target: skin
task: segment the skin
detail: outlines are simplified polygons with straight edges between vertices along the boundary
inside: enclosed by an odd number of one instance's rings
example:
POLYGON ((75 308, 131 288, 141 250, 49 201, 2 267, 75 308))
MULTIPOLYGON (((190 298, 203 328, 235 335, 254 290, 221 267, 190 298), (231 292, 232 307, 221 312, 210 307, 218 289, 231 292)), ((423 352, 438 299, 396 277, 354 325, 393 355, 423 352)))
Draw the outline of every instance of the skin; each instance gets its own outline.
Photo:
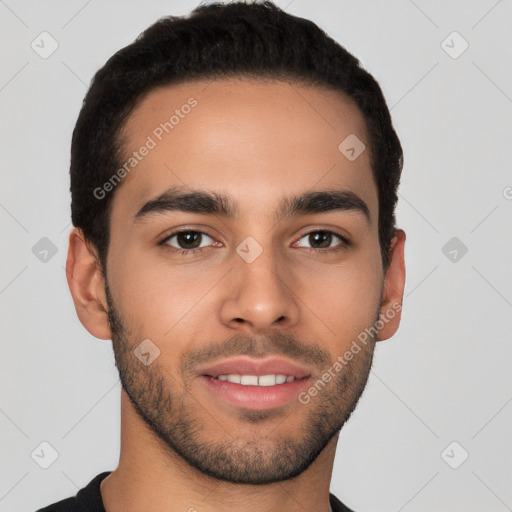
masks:
POLYGON ((389 339, 399 327, 400 311, 392 316, 369 343, 305 406, 294 399, 279 408, 258 413, 233 406, 213 397, 195 373, 198 363, 208 363, 241 355, 278 355, 310 365, 316 380, 349 348, 358 335, 402 301, 405 279, 404 252, 405 232, 397 230, 391 244, 391 265, 383 272, 378 236, 378 196, 370 165, 369 144, 362 115, 354 104, 341 93, 314 87, 275 81, 225 79, 193 82, 158 88, 147 94, 128 118, 123 132, 127 154, 140 147, 157 126, 192 96, 199 102, 131 172, 114 191, 110 223, 111 237, 107 262, 107 282, 102 278, 95 249, 75 227, 70 234, 67 267, 68 282, 80 321, 94 337, 112 340, 123 387, 121 402, 121 454, 118 468, 100 484, 102 496, 107 512, 148 510, 161 511, 329 511, 329 489, 339 431, 352 412, 366 384, 376 341, 389 339), (173 185, 228 194, 237 205, 239 215, 229 218, 214 214, 175 212, 158 213, 134 222, 134 216, 145 203, 173 185), (275 222, 274 214, 283 198, 310 191, 351 190, 368 204, 370 219, 356 211, 334 211, 298 215, 275 222), (200 251, 191 255, 168 251, 180 247, 176 237, 159 247, 158 243, 179 227, 206 233, 200 251), (367 148, 355 161, 349 161, 337 147, 350 134, 356 134, 367 148), (158 358, 147 367, 132 354, 143 339, 149 339, 161 350, 158 358), (262 252, 251 264, 242 259, 235 249, 249 235, 262 247, 262 252), (332 251, 341 242, 335 235, 320 249, 308 234, 319 230, 341 233, 351 245, 332 251))

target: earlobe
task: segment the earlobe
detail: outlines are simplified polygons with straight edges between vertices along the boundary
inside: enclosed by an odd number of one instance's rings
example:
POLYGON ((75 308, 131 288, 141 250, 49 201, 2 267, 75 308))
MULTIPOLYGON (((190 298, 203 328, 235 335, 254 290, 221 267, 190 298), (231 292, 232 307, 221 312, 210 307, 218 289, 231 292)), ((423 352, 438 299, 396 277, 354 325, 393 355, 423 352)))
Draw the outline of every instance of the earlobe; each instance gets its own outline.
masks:
POLYGON ((107 316, 107 304, 105 292, 105 282, 101 272, 101 268, 93 247, 89 247, 83 234, 80 229, 74 227, 70 234, 66 266, 66 277, 78 317, 86 329, 95 337, 101 339, 112 339, 107 316))
POLYGON ((403 230, 397 229, 390 245, 390 263, 384 278, 383 294, 382 298, 380 316, 378 323, 379 331, 377 337, 377 341, 382 341, 390 338, 396 333, 400 322, 405 281, 405 268, 404 251, 406 235, 403 230))

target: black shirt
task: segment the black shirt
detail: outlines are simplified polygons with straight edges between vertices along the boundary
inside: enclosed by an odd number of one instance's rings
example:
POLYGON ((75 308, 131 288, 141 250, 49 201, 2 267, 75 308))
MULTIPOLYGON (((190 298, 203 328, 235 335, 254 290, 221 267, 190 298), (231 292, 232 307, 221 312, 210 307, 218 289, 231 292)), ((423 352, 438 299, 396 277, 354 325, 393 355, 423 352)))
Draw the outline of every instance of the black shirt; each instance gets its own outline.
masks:
MULTIPOLYGON (((100 489, 100 484, 103 479, 111 473, 105 472, 97 475, 86 487, 78 491, 76 497, 71 497, 58 502, 41 509, 35 512, 106 512, 103 505, 100 489)), ((332 494, 330 494, 330 504, 333 512, 354 512, 342 503, 332 494)))

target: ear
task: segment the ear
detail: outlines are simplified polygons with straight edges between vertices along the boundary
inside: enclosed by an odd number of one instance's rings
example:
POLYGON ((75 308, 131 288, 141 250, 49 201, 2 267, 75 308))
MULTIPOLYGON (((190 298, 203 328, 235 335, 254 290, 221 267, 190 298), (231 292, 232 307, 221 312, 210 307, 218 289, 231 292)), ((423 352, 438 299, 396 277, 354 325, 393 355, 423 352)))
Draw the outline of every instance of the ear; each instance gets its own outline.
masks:
POLYGON ((79 320, 94 337, 101 339, 112 339, 107 317, 107 302, 105 292, 105 282, 101 273, 101 269, 98 257, 91 244, 86 244, 86 240, 81 230, 76 227, 70 232, 66 268, 66 275, 68 284, 79 320))
POLYGON ((377 322, 379 330, 377 337, 377 341, 382 341, 388 339, 396 333, 400 322, 404 289, 405 285, 405 272, 404 249, 406 236, 403 230, 397 229, 391 241, 390 248, 390 263, 384 278, 383 292, 381 306, 379 321, 377 322))

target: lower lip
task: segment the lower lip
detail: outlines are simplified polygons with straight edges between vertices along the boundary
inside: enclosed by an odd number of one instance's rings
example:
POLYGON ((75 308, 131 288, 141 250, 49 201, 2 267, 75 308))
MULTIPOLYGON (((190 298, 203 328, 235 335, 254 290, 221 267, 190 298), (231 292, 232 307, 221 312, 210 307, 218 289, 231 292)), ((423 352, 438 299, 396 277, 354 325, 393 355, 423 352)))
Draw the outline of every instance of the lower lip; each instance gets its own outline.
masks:
POLYGON ((308 386, 312 378, 308 377, 272 386, 255 386, 245 385, 219 380, 209 376, 201 376, 201 379, 209 390, 229 403, 237 407, 254 410, 264 410, 276 408, 286 404, 294 399, 298 401, 298 395, 304 388, 308 386))

